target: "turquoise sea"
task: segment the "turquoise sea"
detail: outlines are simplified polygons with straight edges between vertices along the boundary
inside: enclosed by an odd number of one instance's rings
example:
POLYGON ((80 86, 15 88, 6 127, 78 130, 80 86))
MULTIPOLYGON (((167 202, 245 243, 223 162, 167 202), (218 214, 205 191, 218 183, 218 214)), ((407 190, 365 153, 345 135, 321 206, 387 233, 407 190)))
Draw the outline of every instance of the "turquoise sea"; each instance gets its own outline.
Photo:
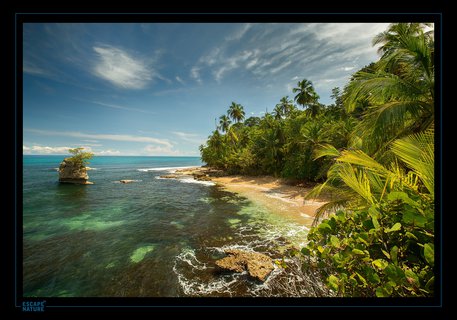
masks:
POLYGON ((291 245, 299 247, 306 237, 307 228, 265 209, 236 194, 228 192, 211 182, 201 182, 190 179, 160 179, 160 176, 178 168, 203 165, 198 157, 135 157, 99 156, 90 161, 89 176, 94 185, 75 185, 59 184, 57 169, 64 156, 23 156, 23 296, 52 297, 131 297, 228 296, 314 296, 307 284, 310 280, 303 276, 295 260, 286 258, 289 268, 276 267, 265 283, 250 280, 246 274, 220 273, 214 267, 214 261, 224 256, 223 249, 238 248, 261 252, 280 260, 291 245), (130 184, 119 184, 120 179, 137 180, 130 184))

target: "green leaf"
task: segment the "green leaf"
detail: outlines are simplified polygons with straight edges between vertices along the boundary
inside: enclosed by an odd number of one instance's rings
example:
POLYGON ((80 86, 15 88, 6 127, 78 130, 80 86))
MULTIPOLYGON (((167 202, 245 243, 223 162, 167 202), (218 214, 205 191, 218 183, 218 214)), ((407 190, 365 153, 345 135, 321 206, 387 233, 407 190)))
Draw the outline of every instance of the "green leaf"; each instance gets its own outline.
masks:
POLYGON ((399 263, 398 262, 398 250, 399 250, 397 246, 396 246, 392 247, 392 248, 390 252, 391 259, 394 263, 395 264, 399 263))
POLYGON ((434 276, 432 276, 427 282, 425 286, 426 289, 429 289, 434 283, 434 276))
POLYGON ((357 242, 361 243, 360 242, 366 245, 367 246, 369 246, 368 242, 364 239, 361 237, 357 237, 357 242))
POLYGON ((390 228, 385 230, 386 233, 398 231, 400 230, 402 225, 400 225, 402 224, 398 222, 396 223, 390 228))
POLYGON ((386 286, 378 287, 375 292, 377 297, 387 297, 391 296, 392 292, 392 287, 388 285, 384 285, 386 286))
POLYGON ((381 250, 385 256, 389 259, 391 258, 389 253, 386 251, 382 249, 381 250))
POLYGON ((311 251, 307 248, 305 247, 301 249, 301 253, 304 255, 310 255, 311 251))
POLYGON ((411 199, 409 197, 405 192, 401 192, 393 191, 394 192, 390 192, 387 197, 389 201, 400 200, 404 201, 403 202, 415 207, 419 206, 418 203, 411 199))
POLYGON ((433 268, 434 264, 434 244, 430 243, 426 243, 424 246, 424 256, 428 264, 432 266, 433 268))
POLYGON ((357 249, 353 249, 352 252, 353 253, 359 255, 365 255, 365 252, 361 250, 357 249))
POLYGON ((383 270, 388 266, 388 262, 386 260, 382 259, 377 259, 372 262, 372 265, 382 270, 383 270))
POLYGON ((405 235, 407 237, 411 239, 413 239, 417 241, 418 239, 414 234, 410 232, 406 232, 405 235))
POLYGON ((338 291, 339 280, 336 276, 332 275, 331 275, 327 278, 327 282, 330 288, 335 291, 338 291))
POLYGON ((424 227, 424 226, 427 221, 427 219, 419 213, 414 211, 407 211, 403 213, 402 221, 407 224, 413 225, 415 226, 424 227))
POLYGON ((371 206, 368 210, 369 215, 373 218, 377 218, 376 219, 380 217, 381 215, 378 210, 377 210, 375 206, 371 206))
POLYGON ((363 276, 361 276, 357 271, 356 274, 361 281, 364 285, 367 285, 367 282, 363 276))
POLYGON ((331 244, 335 247, 339 247, 340 245, 339 239, 335 236, 333 234, 330 238, 330 240, 331 244))
POLYGON ((413 286, 418 287, 420 283, 419 284, 419 279, 418 277, 412 270, 408 269, 405 272, 405 276, 408 283, 413 286))
POLYGON ((320 223, 322 224, 319 224, 318 228, 321 232, 326 233, 331 231, 331 226, 328 224, 324 222, 320 223))
POLYGON ((380 227, 379 223, 376 217, 372 217, 372 222, 374 227, 377 229, 380 227))
POLYGON ((404 277, 404 271, 400 268, 396 266, 393 264, 389 264, 384 270, 385 273, 389 279, 390 281, 391 279, 393 283, 401 282, 401 281, 404 277))

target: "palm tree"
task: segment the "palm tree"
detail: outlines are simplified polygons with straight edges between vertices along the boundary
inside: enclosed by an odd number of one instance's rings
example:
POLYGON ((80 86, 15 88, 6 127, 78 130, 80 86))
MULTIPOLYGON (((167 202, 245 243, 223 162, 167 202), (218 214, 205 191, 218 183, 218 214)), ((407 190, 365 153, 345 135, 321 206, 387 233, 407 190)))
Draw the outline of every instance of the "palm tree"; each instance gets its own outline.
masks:
POLYGON ((328 171, 326 180, 323 184, 316 187, 308 194, 307 199, 318 195, 324 190, 334 195, 335 199, 322 206, 317 210, 315 223, 325 213, 344 207, 351 209, 366 208, 379 201, 387 194, 393 191, 406 191, 425 196, 433 200, 434 196, 434 130, 430 129, 423 132, 410 135, 394 141, 390 148, 394 156, 389 163, 381 164, 361 150, 351 150, 339 151, 331 145, 324 144, 315 152, 315 159, 326 156, 335 157, 335 162, 328 171))
POLYGON ((230 117, 237 123, 243 120, 244 120, 245 114, 244 109, 243 111, 243 106, 234 102, 233 101, 229 108, 228 112, 227 112, 229 117, 230 117))
POLYGON ((295 101, 299 104, 303 106, 303 108, 306 106, 310 106, 311 104, 316 103, 319 98, 313 87, 312 82, 305 79, 303 80, 298 82, 297 86, 299 86, 297 88, 293 88, 293 93, 297 93, 297 94, 294 98, 295 101))
POLYGON ((289 117, 288 116, 293 109, 293 107, 292 100, 289 100, 287 95, 286 97, 281 98, 280 103, 276 105, 275 109, 275 111, 277 107, 281 112, 281 115, 285 117, 289 117))
POLYGON ((231 122, 227 115, 223 115, 218 119, 220 119, 219 124, 219 128, 220 128, 222 132, 228 132, 229 128, 230 128, 231 122))
POLYGON ((380 50, 382 57, 375 65, 374 72, 357 72, 345 89, 345 96, 344 101, 347 111, 351 112, 356 108, 358 101, 366 99, 369 105, 355 131, 363 141, 365 151, 372 155, 383 154, 393 140, 414 133, 420 132, 432 127, 434 123, 434 41, 431 33, 423 31, 424 24, 412 23, 398 23, 390 25, 389 29, 375 37, 373 43, 381 45, 380 50))
POLYGON ((283 116, 283 110, 279 104, 277 104, 274 109, 273 112, 273 113, 275 120, 281 120, 283 116))
POLYGON ((311 118, 315 118, 320 112, 322 108, 322 105, 316 101, 310 104, 309 105, 305 112, 307 112, 305 113, 311 117, 311 118))

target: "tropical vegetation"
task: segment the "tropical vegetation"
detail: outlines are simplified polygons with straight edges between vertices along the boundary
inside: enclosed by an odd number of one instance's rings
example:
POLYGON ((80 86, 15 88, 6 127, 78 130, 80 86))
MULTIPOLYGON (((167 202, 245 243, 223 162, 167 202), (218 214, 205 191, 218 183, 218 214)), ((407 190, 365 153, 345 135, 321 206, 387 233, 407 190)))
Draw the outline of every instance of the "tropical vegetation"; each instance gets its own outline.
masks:
POLYGON ((71 162, 75 164, 76 166, 80 167, 84 167, 89 163, 88 159, 89 161, 94 155, 94 154, 90 152, 83 152, 84 148, 82 147, 78 147, 80 148, 68 149, 69 153, 73 155, 73 156, 66 159, 66 160, 71 162))
POLYGON ((395 23, 373 39, 373 45, 379 45, 380 59, 354 73, 345 87, 332 89, 333 105, 322 105, 311 81, 304 79, 293 89, 294 99, 282 97, 271 113, 245 119, 244 107, 233 101, 226 115, 221 116, 219 125, 200 149, 202 158, 208 165, 234 173, 255 175, 266 174, 316 184, 308 198, 325 194, 329 201, 318 210, 314 226, 308 234, 308 244, 301 251, 305 268, 313 268, 337 294, 344 296, 431 296, 435 293, 434 229, 435 195, 434 172, 434 102, 435 92, 433 28, 429 23, 395 23))

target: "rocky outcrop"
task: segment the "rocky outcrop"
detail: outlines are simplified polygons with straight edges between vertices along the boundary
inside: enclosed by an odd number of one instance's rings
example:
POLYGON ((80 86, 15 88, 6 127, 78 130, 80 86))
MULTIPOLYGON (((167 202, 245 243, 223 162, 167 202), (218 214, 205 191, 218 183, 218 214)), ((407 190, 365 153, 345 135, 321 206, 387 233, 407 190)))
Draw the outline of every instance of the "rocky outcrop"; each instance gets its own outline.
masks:
POLYGON ((245 251, 236 249, 230 249, 223 251, 229 256, 216 261, 216 265, 220 268, 224 270, 228 270, 236 272, 242 272, 246 270, 250 276, 261 281, 265 281, 266 277, 269 275, 274 268, 272 259, 265 255, 260 253, 254 252, 245 251))
POLYGON ((179 177, 179 175, 171 174, 167 175, 161 175, 160 178, 169 179, 178 179, 179 177))
POLYGON ((199 172, 195 172, 197 173, 193 173, 193 176, 195 180, 200 181, 209 181, 212 179, 210 178, 209 178, 207 174, 199 172))
POLYGON ((76 164, 67 158, 65 158, 61 163, 58 170, 59 174, 59 182, 63 183, 78 184, 94 184, 88 181, 89 177, 87 173, 87 168, 78 164, 76 164))

